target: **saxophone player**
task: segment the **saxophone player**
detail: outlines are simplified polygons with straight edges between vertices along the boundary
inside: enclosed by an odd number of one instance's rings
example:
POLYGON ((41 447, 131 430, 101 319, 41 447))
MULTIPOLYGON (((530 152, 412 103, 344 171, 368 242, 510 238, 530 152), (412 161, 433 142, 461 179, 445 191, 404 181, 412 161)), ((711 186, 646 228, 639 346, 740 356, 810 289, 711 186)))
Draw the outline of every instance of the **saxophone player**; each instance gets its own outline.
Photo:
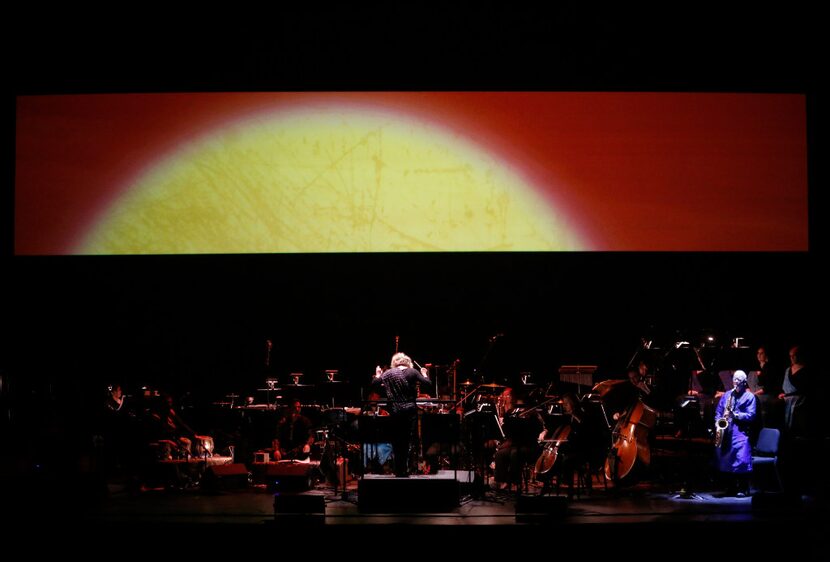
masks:
POLYGON ((719 402, 715 412, 716 431, 722 435, 722 441, 715 449, 718 470, 723 474, 726 482, 726 495, 748 496, 750 492, 749 484, 752 468, 749 432, 756 415, 756 396, 748 391, 747 374, 739 369, 732 375, 733 389, 724 393, 719 402))

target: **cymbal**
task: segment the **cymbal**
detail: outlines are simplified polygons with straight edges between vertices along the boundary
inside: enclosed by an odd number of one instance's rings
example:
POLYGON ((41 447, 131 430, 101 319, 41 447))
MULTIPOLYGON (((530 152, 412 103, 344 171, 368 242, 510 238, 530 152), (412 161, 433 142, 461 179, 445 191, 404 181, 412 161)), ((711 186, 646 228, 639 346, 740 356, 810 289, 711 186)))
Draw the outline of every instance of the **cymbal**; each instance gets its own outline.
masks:
POLYGON ((471 381, 467 380, 460 383, 458 384, 461 386, 468 386, 466 387, 474 386, 474 383, 471 381))
POLYGON ((271 388, 259 388, 255 390, 259 391, 263 391, 267 392, 274 391, 279 391, 283 388, 279 387, 275 387, 271 388))
POLYGON ((237 398, 240 396, 237 394, 229 394, 224 396, 227 398, 237 398))
POLYGON ((316 385, 310 384, 286 384, 282 386, 284 387, 288 387, 292 388, 301 387, 312 387, 316 385))
POLYGON ((485 388, 506 388, 506 386, 501 384, 495 383, 484 383, 486 384, 481 384, 480 387, 485 388))

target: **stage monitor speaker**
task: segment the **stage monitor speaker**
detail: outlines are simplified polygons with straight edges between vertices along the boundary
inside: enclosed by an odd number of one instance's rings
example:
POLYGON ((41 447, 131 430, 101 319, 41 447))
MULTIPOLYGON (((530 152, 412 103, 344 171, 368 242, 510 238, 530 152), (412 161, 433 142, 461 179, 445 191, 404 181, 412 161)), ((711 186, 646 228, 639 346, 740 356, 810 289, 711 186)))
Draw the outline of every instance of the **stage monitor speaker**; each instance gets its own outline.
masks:
POLYGON ((517 515, 525 514, 530 515, 563 516, 567 513, 568 501, 565 496, 549 496, 527 495, 519 495, 515 505, 515 511, 517 515))
POLYGON ((407 478, 371 477, 374 475, 367 475, 358 482, 358 507, 361 512, 378 513, 431 513, 451 511, 459 505, 459 482, 454 478, 424 476, 407 478))
POLYGON ((203 476, 201 483, 202 487, 208 489, 242 489, 247 487, 249 482, 249 474, 246 465, 241 463, 235 463, 231 464, 210 466, 203 476))
POLYGON ((283 492, 300 492, 309 490, 312 486, 313 472, 319 468, 316 464, 304 463, 278 462, 280 463, 270 463, 266 469, 266 476, 268 488, 272 492, 276 491, 283 492))

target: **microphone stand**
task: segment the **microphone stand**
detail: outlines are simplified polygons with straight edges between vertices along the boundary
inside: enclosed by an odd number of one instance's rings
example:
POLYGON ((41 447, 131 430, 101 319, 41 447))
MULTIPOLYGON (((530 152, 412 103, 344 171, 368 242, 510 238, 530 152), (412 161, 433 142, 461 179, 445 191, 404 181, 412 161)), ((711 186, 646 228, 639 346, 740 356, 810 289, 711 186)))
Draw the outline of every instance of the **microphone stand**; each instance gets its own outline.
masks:
MULTIPOLYGON (((675 495, 675 499, 682 499, 699 500, 703 498, 693 492, 689 486, 689 470, 690 462, 684 472, 683 483, 675 495)), ((690 369, 687 386, 687 397, 684 403, 680 407, 681 410, 687 407, 693 397, 697 404, 698 410, 702 415, 702 409, 703 407, 699 393, 696 397, 692 393, 694 389, 695 369, 690 369)), ((692 421, 688 412, 683 413, 685 424, 681 429, 685 443, 684 450, 689 451, 689 444, 692 438, 692 421)), ((692 346, 695 355, 702 372, 706 371, 705 363, 702 358, 698 347, 692 346)))
POLYGON ((493 348, 495 343, 500 335, 496 335, 488 338, 488 345, 479 363, 477 368, 474 369, 474 376, 477 376, 479 371, 483 368, 493 348))

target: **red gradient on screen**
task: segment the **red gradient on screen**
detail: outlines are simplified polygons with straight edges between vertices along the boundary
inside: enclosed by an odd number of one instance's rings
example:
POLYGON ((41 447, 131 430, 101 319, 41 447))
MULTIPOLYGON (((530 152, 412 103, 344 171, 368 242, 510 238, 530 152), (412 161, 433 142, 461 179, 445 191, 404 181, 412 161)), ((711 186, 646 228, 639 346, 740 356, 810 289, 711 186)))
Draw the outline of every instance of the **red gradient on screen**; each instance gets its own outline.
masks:
POLYGON ((401 93, 270 93, 41 96, 20 97, 17 101, 15 252, 22 255, 66 254, 137 177, 183 144, 242 117, 317 104, 346 104, 387 111, 442 127, 485 149, 524 176, 532 186, 550 195, 551 204, 584 232, 595 250, 768 251, 807 250, 807 163, 805 97, 781 94, 405 92, 401 93))

